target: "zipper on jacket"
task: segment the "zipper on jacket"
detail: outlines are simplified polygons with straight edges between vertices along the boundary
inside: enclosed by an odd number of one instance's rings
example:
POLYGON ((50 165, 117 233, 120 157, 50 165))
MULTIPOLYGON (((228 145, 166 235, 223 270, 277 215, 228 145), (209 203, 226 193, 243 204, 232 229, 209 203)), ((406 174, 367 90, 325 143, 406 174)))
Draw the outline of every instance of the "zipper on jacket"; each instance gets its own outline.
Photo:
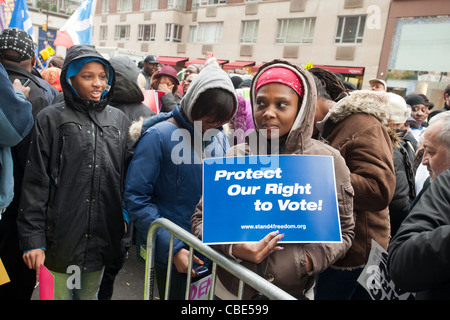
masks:
MULTIPOLYGON (((94 179, 96 164, 96 146, 97 140, 96 136, 97 128, 94 122, 91 122, 92 149, 92 157, 91 180, 91 185, 90 189, 89 198, 86 200, 89 201, 88 220, 87 231, 85 235, 87 239, 88 242, 92 236, 91 227, 91 221, 92 203, 94 184, 94 179)), ((84 266, 85 264, 86 265, 88 253, 87 250, 88 250, 88 246, 86 243, 85 251, 84 266)), ((86 268, 85 266, 83 267, 86 268)))
POLYGON ((62 140, 61 145, 59 158, 58 171, 55 176, 54 179, 55 186, 58 186, 59 180, 59 178, 61 170, 63 159, 63 150, 66 143, 66 137, 62 135, 61 142, 62 140))

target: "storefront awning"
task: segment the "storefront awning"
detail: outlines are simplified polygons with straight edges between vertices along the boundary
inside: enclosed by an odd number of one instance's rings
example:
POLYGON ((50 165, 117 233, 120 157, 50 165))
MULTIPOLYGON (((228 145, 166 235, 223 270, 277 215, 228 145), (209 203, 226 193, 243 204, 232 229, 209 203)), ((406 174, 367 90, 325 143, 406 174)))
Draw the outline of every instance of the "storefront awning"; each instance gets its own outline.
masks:
POLYGON ((252 70, 251 68, 252 73, 256 73, 261 66, 265 64, 266 63, 262 63, 257 65, 252 66, 252 70))
POLYGON ((177 63, 186 61, 189 59, 185 57, 173 57, 163 56, 159 56, 158 58, 158 62, 163 65, 177 65, 177 63))
MULTIPOLYGON (((185 66, 187 66, 191 64, 204 64, 206 60, 207 59, 195 59, 193 60, 192 60, 185 62, 185 66)), ((229 62, 229 60, 223 60, 217 59, 217 63, 220 65, 222 65, 229 62)))
POLYGON ((364 75, 364 69, 366 68, 360 67, 348 67, 334 66, 318 65, 314 65, 314 67, 322 68, 330 71, 334 73, 346 74, 355 75, 364 75))
POLYGON ((255 65, 255 62, 253 61, 236 61, 228 63, 227 63, 223 65, 223 69, 225 70, 229 70, 242 69, 245 67, 250 67, 255 65))

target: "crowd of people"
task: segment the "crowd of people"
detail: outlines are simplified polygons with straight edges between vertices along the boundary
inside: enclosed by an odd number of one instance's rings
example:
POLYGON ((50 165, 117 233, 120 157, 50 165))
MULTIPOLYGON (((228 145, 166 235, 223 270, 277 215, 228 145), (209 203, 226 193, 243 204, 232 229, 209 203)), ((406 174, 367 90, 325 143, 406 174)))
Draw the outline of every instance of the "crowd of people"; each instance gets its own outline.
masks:
MULTIPOLYGON (((283 234, 271 232, 258 242, 215 245, 215 249, 265 278, 298 299, 333 300, 370 300, 370 295, 357 280, 367 263, 373 240, 387 251, 389 273, 396 285, 403 290, 416 293, 415 299, 445 299, 450 297, 448 266, 450 239, 450 222, 447 216, 450 198, 450 84, 444 91, 445 106, 437 110, 424 94, 412 93, 404 97, 388 91, 383 79, 370 79, 370 90, 359 90, 332 72, 321 68, 306 69, 289 61, 276 59, 261 66, 254 76, 229 76, 212 57, 202 65, 189 65, 180 81, 173 66, 160 66, 156 56, 150 55, 138 64, 124 56, 106 59, 90 45, 73 45, 64 58, 51 57, 45 70, 37 70, 33 39, 21 29, 9 28, 0 34, 1 127, 0 144, 0 257, 10 281, 0 286, 0 299, 30 299, 43 264, 55 278, 54 299, 111 300, 116 276, 125 263, 129 249, 134 240, 138 248, 145 243, 148 229, 156 218, 165 217, 201 239, 203 227, 202 158, 260 155, 324 155, 333 157, 339 219, 342 241, 338 243, 283 243, 283 234), (156 113, 143 103, 145 89, 162 91, 160 111, 156 113), (68 286, 69 265, 80 269, 80 286, 68 286), (249 140, 258 141, 256 149, 249 140)), ((170 299, 184 299, 187 272, 198 278, 196 270, 189 270, 189 246, 179 239, 174 239, 170 299)), ((171 234, 161 228, 156 235, 156 277, 160 294, 164 295, 171 234)), ((239 281, 225 270, 218 268, 215 299, 236 299, 239 281)), ((246 285, 244 299, 265 299, 262 294, 246 285)), ((195 264, 209 266, 211 261, 196 251, 193 259, 195 264)))

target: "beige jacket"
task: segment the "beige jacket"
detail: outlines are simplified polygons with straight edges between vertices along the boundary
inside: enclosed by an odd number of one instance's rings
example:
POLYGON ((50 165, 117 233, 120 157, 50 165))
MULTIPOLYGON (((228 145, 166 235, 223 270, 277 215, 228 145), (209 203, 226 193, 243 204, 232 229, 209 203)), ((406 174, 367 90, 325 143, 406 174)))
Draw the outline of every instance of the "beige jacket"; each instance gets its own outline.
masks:
MULTIPOLYGON (((281 61, 276 60, 261 70, 255 75, 250 92, 252 104, 254 106, 255 94, 255 84, 261 72, 280 63, 284 66, 290 67, 300 76, 304 83, 305 93, 300 110, 288 136, 284 147, 280 153, 286 154, 325 155, 334 157, 336 181, 336 186, 342 235, 342 243, 310 243, 294 244, 290 243, 282 244, 284 250, 275 252, 263 261, 259 269, 262 271, 262 276, 293 296, 300 297, 313 282, 313 275, 322 272, 337 260, 342 258, 350 247, 354 236, 353 199, 353 190, 350 180, 350 173, 343 159, 337 150, 323 143, 311 138, 313 129, 317 95, 314 81, 311 74, 300 68, 281 61), (313 272, 308 274, 306 270, 306 255, 313 261, 313 272)), ((252 150, 248 144, 242 144, 233 147, 227 152, 227 156, 237 156, 265 154, 265 150, 252 150)), ((200 238, 202 237, 202 201, 201 199, 191 220, 193 234, 200 238)), ((219 268, 218 273, 220 280, 231 293, 236 294, 238 286, 238 280, 225 271, 219 268)), ((257 293, 249 286, 245 286, 244 299, 250 299, 257 293)), ((258 273, 258 268, 256 264, 244 260, 242 264, 251 270, 258 273)), ((216 247, 230 258, 230 245, 221 245, 216 247)), ((253 134, 257 134, 257 130, 253 134)))

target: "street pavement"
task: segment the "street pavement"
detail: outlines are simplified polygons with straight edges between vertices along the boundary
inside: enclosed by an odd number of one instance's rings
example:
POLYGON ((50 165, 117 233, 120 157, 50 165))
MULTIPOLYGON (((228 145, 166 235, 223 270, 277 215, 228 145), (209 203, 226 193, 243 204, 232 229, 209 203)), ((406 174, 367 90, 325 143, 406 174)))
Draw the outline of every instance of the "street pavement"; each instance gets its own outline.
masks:
POLYGON ((112 300, 144 300, 145 268, 145 263, 137 261, 136 254, 136 249, 135 245, 132 245, 129 251, 128 257, 123 267, 117 276, 114 285, 114 290, 112 300))

